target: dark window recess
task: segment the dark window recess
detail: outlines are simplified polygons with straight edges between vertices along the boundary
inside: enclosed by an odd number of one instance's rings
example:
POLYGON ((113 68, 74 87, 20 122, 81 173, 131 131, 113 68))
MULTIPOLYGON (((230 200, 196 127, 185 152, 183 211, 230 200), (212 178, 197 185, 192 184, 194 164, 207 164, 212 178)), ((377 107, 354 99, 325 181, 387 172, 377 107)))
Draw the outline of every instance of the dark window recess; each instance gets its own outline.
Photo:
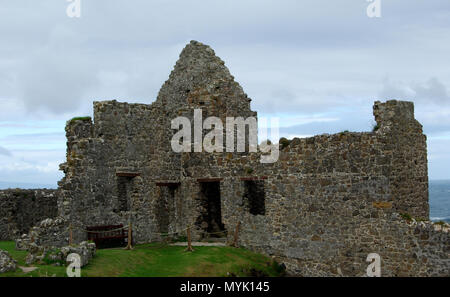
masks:
POLYGON ((244 206, 250 214, 255 215, 265 215, 265 201, 264 180, 259 180, 255 181, 251 180, 249 181, 244 181, 244 188, 245 186, 243 200, 244 206))
POLYGON ((211 237, 221 237, 226 236, 221 232, 225 230, 224 224, 222 223, 221 206, 220 186, 220 182, 200 182, 201 189, 199 210, 200 208, 200 215, 197 220, 197 225, 206 232, 210 234, 211 237))
POLYGON ((169 229, 170 220, 173 215, 172 212, 173 212, 172 207, 174 203, 175 197, 175 193, 176 187, 172 186, 161 186, 160 189, 160 196, 158 197, 156 213, 156 217, 158 225, 159 232, 164 233, 168 233, 169 229))
POLYGON ((116 209, 116 213, 118 211, 129 211, 130 209, 131 196, 132 192, 133 181, 133 177, 120 176, 117 178, 118 194, 118 209, 116 209))

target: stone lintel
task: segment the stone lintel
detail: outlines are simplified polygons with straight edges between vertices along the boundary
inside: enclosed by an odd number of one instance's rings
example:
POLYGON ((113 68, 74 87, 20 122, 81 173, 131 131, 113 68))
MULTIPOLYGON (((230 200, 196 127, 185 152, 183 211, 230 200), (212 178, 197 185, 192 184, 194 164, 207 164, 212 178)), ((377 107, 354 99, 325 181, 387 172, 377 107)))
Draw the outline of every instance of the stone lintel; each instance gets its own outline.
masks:
POLYGON ((219 182, 223 180, 223 178, 201 178, 197 179, 197 182, 219 182))
POLYGON ((168 181, 161 181, 159 182, 155 182, 156 186, 164 186, 173 187, 180 186, 181 184, 180 182, 168 181))
POLYGON ((116 172, 116 176, 121 177, 133 177, 140 176, 140 173, 132 172, 116 172))
POLYGON ((255 176, 253 177, 241 177, 240 180, 243 181, 250 181, 265 180, 269 177, 265 176, 258 176, 260 177, 255 176))

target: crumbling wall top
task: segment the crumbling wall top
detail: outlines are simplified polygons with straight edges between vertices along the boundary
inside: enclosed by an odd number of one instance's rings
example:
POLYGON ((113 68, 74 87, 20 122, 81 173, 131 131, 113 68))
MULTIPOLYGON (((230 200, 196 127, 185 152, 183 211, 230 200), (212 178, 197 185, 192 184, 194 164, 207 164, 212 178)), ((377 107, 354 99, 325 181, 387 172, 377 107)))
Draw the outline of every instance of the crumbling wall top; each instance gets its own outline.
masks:
POLYGON ((250 100, 242 88, 234 79, 224 62, 217 56, 212 48, 197 41, 191 41, 182 51, 176 64, 168 79, 163 85, 157 97, 157 102, 161 103, 168 109, 177 109, 184 106, 189 105, 192 98, 196 94, 208 94, 204 97, 216 98, 218 106, 227 106, 227 108, 223 108, 224 112, 228 110, 250 110, 250 100))
POLYGON ((75 141, 79 139, 92 137, 92 133, 93 125, 91 117, 77 117, 67 121, 65 129, 66 133, 66 136, 69 143, 75 141))
POLYGON ((393 130, 408 130, 412 132, 422 133, 422 126, 419 122, 415 120, 414 115, 414 106, 413 102, 393 100, 390 100, 385 102, 375 101, 373 108, 373 112, 375 119, 377 123, 377 127, 380 131, 387 132, 393 130))

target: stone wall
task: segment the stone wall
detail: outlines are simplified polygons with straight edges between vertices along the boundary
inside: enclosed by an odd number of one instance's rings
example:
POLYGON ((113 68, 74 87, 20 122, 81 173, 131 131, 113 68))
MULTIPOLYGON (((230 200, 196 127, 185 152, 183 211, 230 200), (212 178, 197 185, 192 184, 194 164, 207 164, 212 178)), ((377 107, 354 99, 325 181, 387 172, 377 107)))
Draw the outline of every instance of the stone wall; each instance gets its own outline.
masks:
POLYGON ((366 260, 369 253, 376 253, 380 255, 381 261, 381 275, 393 277, 418 276, 450 276, 449 237, 450 226, 447 224, 443 226, 430 222, 405 221, 402 217, 395 213, 389 214, 380 213, 380 218, 364 219, 356 224, 347 224, 340 233, 339 241, 331 241, 325 236, 311 237, 310 241, 304 236, 301 246, 297 248, 293 246, 284 253, 276 253, 278 261, 286 264, 287 270, 296 275, 303 276, 365 276, 368 264, 366 260), (324 245, 328 244, 329 248, 323 249, 324 245))
MULTIPOLYGON (((171 129, 170 121, 178 116, 185 116, 193 122, 194 109, 202 109, 203 118, 214 115, 224 122, 226 116, 241 117, 257 116, 250 108, 250 100, 211 48, 197 42, 191 42, 183 51, 169 78, 164 84, 155 102, 149 105, 121 103, 116 101, 94 102, 94 119, 71 120, 66 126, 67 144, 67 161, 60 165, 66 176, 60 181, 58 205, 60 218, 58 228, 67 231, 67 224, 79 226, 132 223, 135 244, 161 240, 166 232, 185 235, 185 229, 191 225, 193 239, 205 238, 205 232, 224 227, 231 241, 237 223, 241 223, 239 245, 274 256, 287 265, 289 272, 299 275, 363 275, 367 266, 365 259, 369 253, 376 252, 382 257, 383 275, 448 275, 449 241, 447 231, 435 231, 432 225, 410 227, 400 216, 428 219, 428 185, 426 139, 421 126, 414 118, 414 108, 411 102, 398 101, 374 102, 374 114, 378 129, 372 132, 327 134, 302 139, 296 138, 281 150, 279 160, 272 164, 260 164, 261 153, 217 153, 173 152, 169 143, 176 130, 171 129), (215 216, 213 226, 209 225, 204 183, 217 182, 213 192, 220 192, 221 223, 215 216), (254 202, 249 201, 249 195, 256 196, 254 202)), ((74 242, 86 240, 86 233, 74 233, 74 242)), ((67 235, 48 232, 58 242, 67 235)), ((37 233, 47 234, 42 228, 37 233)), ((45 242, 52 240, 45 235, 45 242)))
MULTIPOLYGON (((156 101, 150 105, 122 103, 115 101, 94 102, 94 120, 81 119, 68 122, 66 127, 67 145, 67 161, 59 166, 66 176, 59 182, 61 193, 59 201, 59 214, 70 221, 79 222, 84 225, 126 224, 130 219, 136 229, 134 240, 139 243, 160 239, 161 221, 159 221, 162 197, 167 194, 166 186, 157 186, 158 183, 180 182, 183 169, 181 161, 182 155, 172 152, 170 141, 175 132, 171 127, 171 120, 178 116, 186 116, 192 120, 194 108, 203 108, 203 117, 215 115, 225 120, 226 116, 253 116, 257 114, 250 110, 250 100, 239 85, 230 74, 223 61, 215 55, 211 47, 193 41, 183 51, 169 78, 163 85, 156 101), (126 210, 120 207, 124 192, 128 194, 129 206, 126 210), (127 181, 125 187, 124 177, 127 181)), ((174 208, 167 229, 171 232, 186 227, 186 221, 181 217, 190 215, 188 202, 184 201, 185 205, 174 208)), ((176 200, 185 195, 183 191, 174 190, 172 198, 176 200)), ((86 238, 76 238, 77 242, 86 238)))
POLYGON ((34 225, 47 218, 54 218, 57 214, 57 197, 56 190, 39 189, 33 190, 9 189, 7 190, 0 190, 0 240, 12 240, 29 231, 34 225))
MULTIPOLYGON (((183 176, 192 177, 188 182, 195 183, 197 178, 221 177, 224 221, 228 230, 233 230, 238 221, 242 222, 241 227, 240 244, 248 248, 284 259, 292 273, 309 276, 314 275, 363 275, 367 266, 365 259, 369 253, 378 252, 384 261, 383 271, 385 275, 449 275, 449 238, 446 232, 428 236, 426 243, 420 240, 420 236, 407 231, 405 222, 396 219, 399 213, 424 220, 428 219, 428 190, 426 144, 421 125, 414 119, 412 102, 389 101, 385 103, 375 102, 374 114, 378 124, 376 131, 361 133, 342 133, 331 135, 323 135, 302 139, 294 139, 281 152, 279 161, 273 164, 260 164, 258 155, 213 154, 206 158, 200 155, 185 155, 183 160, 190 164, 183 176), (253 215, 245 206, 245 182, 248 178, 265 182, 265 215, 253 215), (434 265, 421 265, 429 257, 424 255, 436 255, 434 265), (386 246, 390 247, 390 251, 382 250, 386 246), (404 257, 397 257, 398 252, 404 257)), ((198 194, 193 191, 191 200, 198 194)))

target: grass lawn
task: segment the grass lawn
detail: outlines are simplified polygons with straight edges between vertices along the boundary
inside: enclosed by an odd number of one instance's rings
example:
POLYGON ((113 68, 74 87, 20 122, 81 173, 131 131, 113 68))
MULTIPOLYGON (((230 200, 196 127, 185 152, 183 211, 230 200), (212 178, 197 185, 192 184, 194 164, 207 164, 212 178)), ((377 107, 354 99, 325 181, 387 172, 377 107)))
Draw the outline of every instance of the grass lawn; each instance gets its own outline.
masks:
MULTIPOLYGON (((82 277, 106 277, 181 276, 253 276, 257 271, 257 276, 282 276, 283 270, 268 257, 240 248, 207 246, 201 247, 195 247, 195 252, 185 252, 185 247, 156 244, 137 245, 132 251, 120 249, 105 249, 97 250, 96 256, 91 260, 89 264, 81 269, 82 277)), ((61 277, 66 276, 66 268, 49 265, 33 265, 39 269, 29 273, 25 273, 19 268, 14 272, 0 274, 0 277, 7 276, 28 276, 39 277, 56 276, 61 277)), ((18 265, 25 266, 26 251, 15 251, 14 242, 0 242, 0 249, 8 251, 13 258, 18 261, 18 265)))

